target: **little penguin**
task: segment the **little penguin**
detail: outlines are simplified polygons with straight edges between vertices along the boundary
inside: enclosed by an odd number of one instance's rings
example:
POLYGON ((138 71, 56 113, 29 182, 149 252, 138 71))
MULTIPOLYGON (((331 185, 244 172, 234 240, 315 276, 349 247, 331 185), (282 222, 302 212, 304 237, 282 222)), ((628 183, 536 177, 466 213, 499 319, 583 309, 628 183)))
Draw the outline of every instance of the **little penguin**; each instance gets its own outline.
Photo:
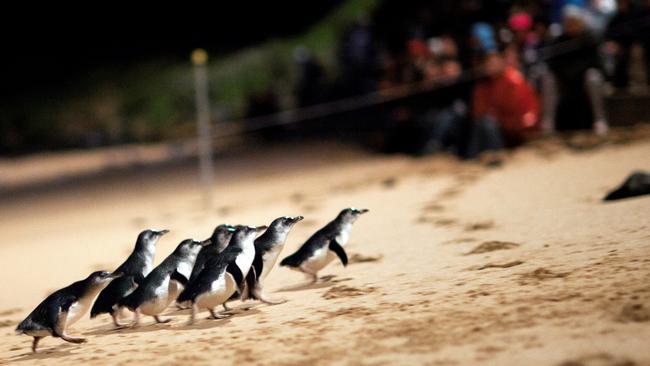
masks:
POLYGON ((189 282, 193 281, 203 268, 208 259, 209 258, 215 256, 223 251, 227 246, 235 230, 235 227, 227 224, 221 224, 215 228, 210 238, 212 244, 202 247, 197 256, 192 272, 189 278, 189 282))
POLYGON ((84 338, 69 337, 66 333, 67 328, 83 317, 90 307, 96 295, 109 284, 112 279, 117 278, 122 274, 114 274, 104 271, 98 271, 92 273, 86 278, 54 292, 38 305, 16 328, 16 333, 33 336, 32 351, 37 353, 39 340, 47 336, 59 337, 67 342, 76 343, 86 342, 84 338))
POLYGON ((650 173, 643 171, 636 171, 631 174, 628 177, 623 183, 623 184, 616 189, 608 193, 606 197, 603 198, 604 201, 610 201, 650 194, 650 173))
POLYGON ((337 217, 315 233, 294 253, 283 259, 280 264, 302 272, 311 277, 314 283, 318 281, 318 277, 317 273, 338 256, 345 267, 348 261, 346 251, 342 248, 347 244, 353 224, 361 214, 368 212, 368 209, 347 208, 341 211, 337 217))
POLYGON ((124 326, 118 320, 119 313, 114 308, 117 303, 136 289, 143 282, 145 278, 152 270, 156 244, 161 237, 169 232, 169 230, 153 230, 149 229, 143 231, 138 235, 134 249, 125 262, 120 265, 113 273, 122 273, 122 276, 109 284, 106 288, 101 291, 91 310, 90 317, 92 318, 104 313, 109 313, 112 317, 114 324, 118 327, 124 326))
POLYGON ((174 301, 181 290, 179 286, 187 284, 187 277, 202 246, 210 244, 209 239, 205 241, 201 242, 190 239, 187 239, 182 241, 172 253, 159 264, 131 294, 119 302, 118 306, 127 308, 135 312, 133 326, 137 326, 139 323, 140 314, 153 316, 157 323, 168 323, 171 319, 162 320, 159 315, 167 308, 170 303, 174 301))
POLYGON ((266 231, 255 240, 255 257, 251 268, 246 279, 247 290, 243 300, 250 299, 255 300, 259 300, 267 304, 279 304, 285 302, 285 300, 274 300, 267 298, 263 292, 263 282, 270 272, 275 264, 283 248, 289 233, 294 224, 304 219, 304 216, 296 216, 292 217, 284 216, 276 219, 271 223, 266 231))
POLYGON ((214 308, 219 305, 223 305, 237 292, 241 293, 245 284, 245 279, 249 271, 255 256, 255 249, 254 242, 256 234, 264 230, 266 226, 255 227, 249 226, 237 226, 227 247, 217 256, 209 258, 203 270, 197 275, 196 279, 188 284, 176 301, 181 302, 190 301, 192 309, 189 324, 193 323, 199 309, 207 308, 215 319, 223 318, 215 312, 214 308))

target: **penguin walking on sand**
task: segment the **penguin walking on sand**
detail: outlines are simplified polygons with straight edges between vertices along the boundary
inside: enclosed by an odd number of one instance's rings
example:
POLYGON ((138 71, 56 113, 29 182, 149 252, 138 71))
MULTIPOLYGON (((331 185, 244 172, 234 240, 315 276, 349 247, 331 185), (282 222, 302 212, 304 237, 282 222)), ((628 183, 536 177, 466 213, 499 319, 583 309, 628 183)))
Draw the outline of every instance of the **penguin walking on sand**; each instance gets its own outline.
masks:
POLYGON ((25 334, 33 337, 32 351, 37 353, 39 340, 47 336, 59 337, 67 342, 76 343, 86 342, 84 338, 69 337, 66 332, 67 328, 83 317, 90 307, 96 295, 113 279, 122 275, 101 271, 92 273, 86 278, 54 292, 38 305, 16 328, 16 334, 25 334))
POLYGON ((91 310, 91 318, 104 313, 109 313, 112 317, 114 324, 118 327, 124 326, 119 321, 119 312, 114 308, 116 304, 142 284, 145 278, 152 271, 156 244, 161 237, 169 232, 169 230, 145 230, 139 234, 133 251, 125 261, 113 273, 122 273, 121 277, 109 283, 107 287, 101 291, 91 310))
POLYGON ((141 313, 142 314, 153 316, 157 323, 168 323, 171 319, 161 319, 160 315, 176 298, 181 291, 183 286, 188 282, 188 277, 194 264, 196 257, 202 246, 210 244, 209 239, 202 242, 186 239, 181 242, 173 252, 148 275, 140 286, 128 296, 119 302, 118 307, 126 307, 135 313, 133 326, 138 326, 141 313))
POLYGON ((341 211, 337 217, 315 233, 294 253, 283 259, 280 264, 302 272, 311 277, 314 283, 318 281, 318 277, 317 273, 338 256, 344 266, 346 266, 348 261, 346 252, 343 248, 347 243, 350 235, 353 223, 357 220, 360 215, 368 212, 368 209, 345 208, 341 211))
POLYGON ((218 256, 209 258, 204 268, 198 275, 195 280, 189 283, 177 299, 178 302, 190 301, 192 310, 189 324, 193 323, 198 311, 203 308, 207 308, 215 320, 225 317, 215 313, 215 308, 220 305, 225 307, 225 303, 237 292, 241 293, 245 285, 245 279, 250 269, 255 256, 255 249, 254 242, 256 234, 264 230, 266 226, 255 227, 247 226, 237 226, 227 247, 218 256))
POLYGON ((222 224, 215 228, 210 238, 211 244, 203 247, 201 249, 197 256, 196 260, 189 279, 190 283, 194 280, 204 267, 207 260, 211 257, 217 256, 220 253, 227 247, 235 230, 235 227, 227 224, 222 224))
POLYGON ((246 278, 246 283, 247 289, 241 300, 251 299, 254 300, 259 300, 267 304, 280 304, 287 300, 273 300, 266 297, 263 291, 263 282, 270 272, 275 264, 283 248, 289 233, 294 224, 302 220, 304 216, 298 216, 292 217, 284 216, 276 219, 271 223, 266 231, 255 240, 255 257, 251 269, 246 278))

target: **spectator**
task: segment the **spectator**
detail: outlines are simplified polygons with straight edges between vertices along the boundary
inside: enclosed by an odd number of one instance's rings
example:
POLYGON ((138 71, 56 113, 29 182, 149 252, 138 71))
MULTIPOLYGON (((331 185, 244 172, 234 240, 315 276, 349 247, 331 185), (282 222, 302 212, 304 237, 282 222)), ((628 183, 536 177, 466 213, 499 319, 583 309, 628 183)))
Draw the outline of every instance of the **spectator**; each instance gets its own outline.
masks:
POLYGON ((598 43, 588 30, 584 10, 575 6, 565 6, 564 11, 564 33, 553 42, 547 49, 546 54, 547 62, 551 71, 546 77, 543 97, 545 101, 544 120, 543 126, 547 130, 569 130, 593 128, 594 132, 599 135, 607 134, 608 125, 604 110, 603 91, 604 84, 598 51, 598 43))
POLYGON ((613 55, 614 60, 613 85, 617 88, 626 90, 629 85, 629 74, 630 56, 632 45, 636 40, 635 17, 631 7, 632 5, 630 0, 617 0, 618 11, 608 24, 605 36, 607 41, 605 45, 607 53, 613 55))
POLYGON ((298 66, 298 73, 297 84, 295 90, 298 106, 303 107, 316 104, 323 101, 324 95, 324 70, 319 61, 313 57, 306 47, 298 46, 294 51, 294 57, 298 66))
MULTIPOLYGON (((484 79, 478 82, 474 90, 472 110, 474 122, 467 153, 467 158, 475 158, 483 151, 497 152, 505 147, 513 147, 519 145, 535 134, 538 128, 539 114, 539 105, 537 95, 518 70, 512 66, 506 64, 503 55, 496 51, 492 51, 485 55, 483 63, 484 79)), ((495 156, 492 162, 496 163, 499 159, 495 156)))

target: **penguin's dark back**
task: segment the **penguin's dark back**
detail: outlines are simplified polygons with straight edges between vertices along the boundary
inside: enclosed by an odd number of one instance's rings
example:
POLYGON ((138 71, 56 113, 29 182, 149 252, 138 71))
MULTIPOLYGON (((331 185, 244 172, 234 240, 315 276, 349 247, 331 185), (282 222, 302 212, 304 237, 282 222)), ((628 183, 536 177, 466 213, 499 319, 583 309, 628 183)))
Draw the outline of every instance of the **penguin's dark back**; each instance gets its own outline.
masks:
POLYGON ((48 315, 53 308, 57 310, 62 309, 65 311, 87 291, 89 286, 87 279, 78 281, 70 285, 54 292, 48 296, 28 315, 26 319, 21 322, 16 329, 16 331, 30 330, 37 324, 52 329, 55 325, 51 323, 57 320, 48 315))
POLYGON ((208 290, 213 282, 219 278, 225 271, 228 265, 235 261, 238 255, 242 252, 241 248, 235 245, 230 245, 217 255, 207 258, 206 262, 203 268, 193 281, 189 282, 185 289, 179 296, 177 301, 181 302, 193 300, 202 293, 208 290))
POLYGON ((134 275, 141 274, 147 260, 146 256, 141 251, 136 248, 129 256, 115 271, 116 272, 122 273, 125 275, 134 275))

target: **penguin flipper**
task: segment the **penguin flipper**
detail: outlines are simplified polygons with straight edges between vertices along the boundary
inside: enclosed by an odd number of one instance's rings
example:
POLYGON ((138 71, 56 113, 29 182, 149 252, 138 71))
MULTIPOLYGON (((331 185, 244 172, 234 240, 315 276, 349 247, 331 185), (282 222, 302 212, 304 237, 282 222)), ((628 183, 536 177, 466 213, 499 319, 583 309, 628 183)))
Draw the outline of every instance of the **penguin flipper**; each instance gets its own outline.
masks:
POLYGON ((186 286, 189 281, 185 276, 176 270, 176 271, 173 272, 170 278, 172 280, 174 280, 178 282, 184 286, 186 286))
POLYGON ((258 280, 258 276, 256 267, 252 266, 247 275, 246 280, 246 287, 247 285, 249 292, 248 290, 244 297, 244 295, 242 295, 242 300, 246 300, 248 299, 255 300, 259 300, 254 294, 253 290, 251 289, 255 288, 258 280))
POLYGON ((238 294, 242 294, 244 290, 245 284, 245 279, 239 267, 234 263, 232 264, 231 264, 227 267, 226 272, 232 275, 235 281, 237 288, 237 292, 238 294))
POLYGON ((335 253, 339 258, 344 266, 347 266, 348 262, 348 258, 346 253, 343 247, 337 242, 335 238, 331 238, 329 245, 329 249, 335 253))
POLYGON ((51 327, 53 337, 61 337, 65 332, 65 327, 67 320, 68 312, 73 303, 77 301, 77 297, 73 295, 65 295, 54 301, 49 303, 46 310, 46 318, 47 322, 51 327))
POLYGON ((128 294, 138 287, 137 276, 123 276, 110 282, 108 286, 103 290, 100 293, 94 303, 89 316, 92 318, 104 313, 112 313, 114 305, 128 294))

